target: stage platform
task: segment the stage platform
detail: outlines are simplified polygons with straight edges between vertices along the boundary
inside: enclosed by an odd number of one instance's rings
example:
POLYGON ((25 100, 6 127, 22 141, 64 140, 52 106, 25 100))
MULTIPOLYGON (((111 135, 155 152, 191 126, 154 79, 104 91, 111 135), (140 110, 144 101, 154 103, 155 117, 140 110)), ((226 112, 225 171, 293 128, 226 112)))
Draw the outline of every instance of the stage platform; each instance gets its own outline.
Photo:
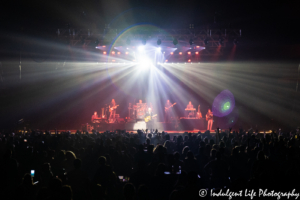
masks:
POLYGON ((126 122, 114 123, 103 123, 87 124, 83 124, 79 130, 86 131, 86 130, 90 131, 93 129, 100 132, 118 130, 137 131, 138 129, 143 130, 157 129, 160 132, 167 130, 172 131, 178 131, 182 132, 186 130, 205 130, 207 127, 207 121, 204 119, 182 119, 178 120, 180 121, 167 123, 163 122, 151 121, 146 123, 145 121, 133 121, 125 123, 126 122))
MULTIPOLYGON (((168 134, 173 134, 175 135, 187 133, 193 133, 195 134, 199 132, 199 131, 203 134, 206 130, 183 130, 179 131, 169 130, 165 130, 163 131, 167 133, 168 134)), ((59 133, 62 132, 70 131, 72 133, 70 134, 75 134, 77 130, 57 130, 59 133)), ((130 133, 137 134, 137 131, 133 131, 125 130, 130 133)), ((51 134, 55 134, 55 130, 50 130, 51 134)), ((215 134, 215 131, 211 131, 213 132, 209 132, 213 135, 215 134)), ((100 134, 106 131, 99 131, 100 134)), ((90 134, 93 134, 91 133, 93 132, 89 131, 90 134)))

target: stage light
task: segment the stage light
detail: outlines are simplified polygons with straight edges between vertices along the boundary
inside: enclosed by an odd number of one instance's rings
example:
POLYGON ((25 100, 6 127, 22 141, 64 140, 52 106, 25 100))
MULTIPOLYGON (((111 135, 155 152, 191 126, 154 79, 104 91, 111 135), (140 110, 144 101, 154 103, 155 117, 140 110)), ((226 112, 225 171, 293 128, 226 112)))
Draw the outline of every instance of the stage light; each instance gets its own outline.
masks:
POLYGON ((169 53, 172 55, 173 55, 173 52, 169 53))
POLYGON ((152 67, 153 65, 150 59, 146 56, 142 56, 138 58, 139 66, 140 66, 144 69, 146 69, 152 67))
POLYGON ((165 62, 168 62, 168 60, 165 60, 165 62))
POLYGON ((196 48, 200 48, 200 46, 196 46, 196 48))
POLYGON ((161 39, 158 39, 157 41, 157 45, 160 45, 161 43, 161 39))
POLYGON ((189 56, 191 53, 192 52, 188 52, 189 56))
POLYGON ((173 40, 173 44, 176 45, 178 44, 178 40, 176 38, 173 40))
POLYGON ((195 52, 196 55, 200 54, 198 53, 200 52, 195 52))
POLYGON ((159 47, 155 50, 159 52, 161 51, 161 47, 159 47))
POLYGON ((191 62, 191 59, 189 59, 188 62, 191 62))
POLYGON ((122 54, 120 53, 122 52, 117 52, 118 55, 122 54))
POLYGON ((105 55, 108 53, 105 51, 102 53, 105 55))
POLYGON ((192 38, 189 40, 189 44, 192 45, 193 45, 194 42, 192 38))
POLYGON ((182 52, 179 52, 179 55, 182 55, 182 52))
POLYGON ((130 52, 125 52, 126 55, 130 54, 128 53, 130 52))
POLYGON ((107 46, 101 46, 105 48, 107 46))
POLYGON ((144 46, 139 46, 138 49, 139 51, 143 51, 144 50, 144 46))
POLYGON ((112 62, 115 62, 115 60, 112 60, 112 62))
POLYGON ((115 53, 115 51, 112 51, 113 56, 115 53))

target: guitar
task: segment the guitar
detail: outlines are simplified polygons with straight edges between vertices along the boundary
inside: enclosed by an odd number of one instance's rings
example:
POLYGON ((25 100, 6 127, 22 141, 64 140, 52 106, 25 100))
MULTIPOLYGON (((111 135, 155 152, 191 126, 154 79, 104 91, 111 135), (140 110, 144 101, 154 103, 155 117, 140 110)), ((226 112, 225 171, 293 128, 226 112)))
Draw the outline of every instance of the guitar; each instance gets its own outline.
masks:
POLYGON ((176 101, 175 103, 168 107, 169 108, 165 107, 165 111, 167 111, 167 110, 175 105, 176 105, 176 101))
POLYGON ((146 123, 147 122, 151 121, 152 120, 150 119, 154 117, 158 115, 157 114, 153 115, 152 117, 150 116, 148 116, 144 118, 146 123))
POLYGON ((109 112, 110 112, 117 108, 119 105, 117 105, 109 108, 109 112))
POLYGON ((206 114, 206 121, 210 120, 208 118, 208 117, 213 115, 212 111, 211 114, 206 114))

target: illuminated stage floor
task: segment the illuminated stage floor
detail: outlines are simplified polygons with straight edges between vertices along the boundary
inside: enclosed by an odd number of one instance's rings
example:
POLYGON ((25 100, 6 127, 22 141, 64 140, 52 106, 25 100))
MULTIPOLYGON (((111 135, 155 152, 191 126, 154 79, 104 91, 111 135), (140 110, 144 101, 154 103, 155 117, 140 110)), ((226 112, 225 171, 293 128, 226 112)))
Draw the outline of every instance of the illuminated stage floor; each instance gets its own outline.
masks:
MULTIPOLYGON (((167 130, 163 131, 169 134, 183 134, 187 132, 188 133, 198 133, 200 131, 202 133, 203 133, 207 130, 183 130, 177 131, 171 130, 169 131, 167 130)), ((77 130, 56 130, 60 133, 61 132, 69 131, 72 133, 70 134, 75 134, 77 130)), ((137 134, 137 131, 131 131, 127 130, 127 132, 137 134)), ((51 134, 54 134, 55 132, 55 130, 50 130, 51 134)), ((214 131, 212 132, 211 133, 211 134, 215 134, 215 131, 214 131)), ((103 133, 103 131, 100 131, 100 133, 103 133)), ((90 132, 89 132, 90 134, 92 133, 90 132)))

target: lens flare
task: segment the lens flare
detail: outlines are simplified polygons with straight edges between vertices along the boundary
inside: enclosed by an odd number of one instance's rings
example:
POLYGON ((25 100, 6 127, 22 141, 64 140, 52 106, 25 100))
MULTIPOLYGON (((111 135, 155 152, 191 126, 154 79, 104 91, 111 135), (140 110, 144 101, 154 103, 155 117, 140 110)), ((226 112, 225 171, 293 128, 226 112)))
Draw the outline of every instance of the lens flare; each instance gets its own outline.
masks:
POLYGON ((212 109, 215 116, 219 117, 223 117, 226 116, 231 113, 235 105, 235 100, 233 94, 228 90, 224 90, 219 94, 218 94, 214 100, 212 109))

